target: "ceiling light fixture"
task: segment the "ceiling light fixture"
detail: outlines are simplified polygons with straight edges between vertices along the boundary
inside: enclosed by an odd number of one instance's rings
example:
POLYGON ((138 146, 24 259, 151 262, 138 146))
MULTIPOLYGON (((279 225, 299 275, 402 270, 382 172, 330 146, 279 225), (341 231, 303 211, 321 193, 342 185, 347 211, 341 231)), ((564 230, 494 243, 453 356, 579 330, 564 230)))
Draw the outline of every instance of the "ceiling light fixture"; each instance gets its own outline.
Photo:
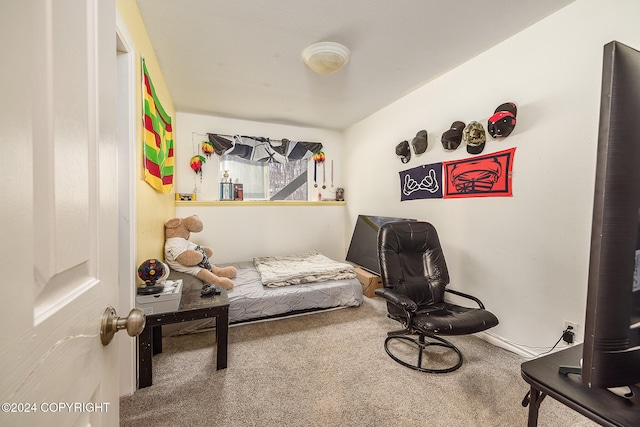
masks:
POLYGON ((331 74, 341 69, 350 59, 350 52, 348 48, 341 44, 333 42, 321 42, 310 45, 302 51, 302 58, 307 65, 314 71, 320 74, 331 74))

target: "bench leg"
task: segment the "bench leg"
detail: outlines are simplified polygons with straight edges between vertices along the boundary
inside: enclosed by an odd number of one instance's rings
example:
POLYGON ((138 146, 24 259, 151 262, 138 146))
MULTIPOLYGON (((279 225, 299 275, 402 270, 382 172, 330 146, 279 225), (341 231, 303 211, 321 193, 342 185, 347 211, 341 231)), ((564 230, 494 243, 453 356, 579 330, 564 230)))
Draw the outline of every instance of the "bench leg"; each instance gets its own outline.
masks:
POLYGON ((157 354, 162 353, 162 326, 156 326, 152 328, 153 332, 152 331, 153 337, 153 355, 157 354))
POLYGON ((223 312, 217 316, 216 323, 217 356, 217 370, 226 369, 227 367, 227 358, 228 336, 228 307, 223 310, 223 312))
POLYGON ((141 334, 138 337, 138 388, 144 388, 152 385, 152 371, 153 335, 151 327, 145 327, 141 334))
POLYGON ((532 386, 530 393, 530 399, 528 417, 528 427, 535 427, 537 426, 539 411, 540 406, 546 395, 538 390, 532 386))

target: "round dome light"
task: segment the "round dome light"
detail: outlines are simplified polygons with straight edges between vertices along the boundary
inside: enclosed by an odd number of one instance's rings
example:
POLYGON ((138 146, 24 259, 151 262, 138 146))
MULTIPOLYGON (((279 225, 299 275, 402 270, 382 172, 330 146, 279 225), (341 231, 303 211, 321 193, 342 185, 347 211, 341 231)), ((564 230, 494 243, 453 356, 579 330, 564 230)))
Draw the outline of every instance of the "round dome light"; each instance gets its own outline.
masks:
POLYGON ((320 74, 330 74, 335 72, 342 68, 350 59, 350 52, 348 48, 341 44, 333 42, 320 42, 311 45, 304 49, 302 53, 302 58, 307 65, 314 71, 320 74))

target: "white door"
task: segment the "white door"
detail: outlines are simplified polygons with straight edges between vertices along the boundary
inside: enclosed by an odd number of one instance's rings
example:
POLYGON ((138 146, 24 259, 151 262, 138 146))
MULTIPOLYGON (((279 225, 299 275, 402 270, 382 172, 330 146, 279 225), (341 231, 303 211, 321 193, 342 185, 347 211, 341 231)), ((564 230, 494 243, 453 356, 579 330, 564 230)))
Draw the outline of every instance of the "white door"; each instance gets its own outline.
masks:
POLYGON ((0 192, 0 320, 0 426, 116 426, 118 422, 118 368, 116 339, 108 346, 101 345, 100 324, 105 307, 118 304, 117 263, 117 225, 115 7, 115 0, 21 0, 4 2, 0 14, 0 150, 1 177, 0 192))

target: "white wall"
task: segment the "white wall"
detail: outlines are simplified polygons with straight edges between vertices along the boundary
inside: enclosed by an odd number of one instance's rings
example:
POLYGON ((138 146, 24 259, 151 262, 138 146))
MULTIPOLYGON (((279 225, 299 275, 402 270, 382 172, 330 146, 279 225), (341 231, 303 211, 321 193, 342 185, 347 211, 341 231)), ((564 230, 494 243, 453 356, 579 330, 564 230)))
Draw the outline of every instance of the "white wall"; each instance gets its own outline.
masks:
POLYGON ((348 196, 346 233, 349 237, 358 214, 413 217, 432 222, 438 230, 445 250, 453 288, 476 294, 502 322, 490 333, 508 347, 511 341, 530 347, 516 346, 521 353, 535 354, 542 351, 531 347, 553 345, 560 336, 565 319, 584 325, 593 190, 598 126, 603 45, 615 39, 640 50, 640 32, 637 25, 640 3, 636 0, 617 1, 578 0, 573 4, 412 93, 348 129, 343 136, 345 142, 344 161, 345 192, 348 196), (498 105, 509 100, 518 106, 517 125, 512 135, 502 141, 488 140, 483 154, 517 146, 513 170, 513 197, 465 199, 400 201, 399 171, 425 164, 471 157, 463 146, 451 153, 443 151, 440 136, 456 120, 486 122, 498 105), (423 128, 429 131, 429 151, 403 165, 394 153, 395 145, 423 128))
POLYGON ((176 206, 177 216, 184 217, 195 214, 204 221, 204 231, 191 235, 191 240, 196 243, 209 246, 215 251, 211 261, 218 264, 240 261, 250 261, 257 256, 278 256, 298 254, 311 250, 316 250, 333 259, 344 260, 345 206, 326 205, 312 206, 240 206, 230 204, 223 206, 176 206))
MULTIPOLYGON (((344 260, 345 234, 345 206, 328 205, 320 203, 309 206, 284 206, 277 204, 270 206, 249 206, 227 201, 224 206, 176 206, 176 216, 181 217, 197 214, 204 221, 204 230, 190 238, 195 242, 210 246, 214 249, 213 262, 217 264, 251 260, 254 256, 289 255, 316 249, 332 259, 344 260)), ((327 189, 321 191, 324 198, 335 198, 330 185, 330 161, 334 161, 334 190, 343 183, 340 171, 342 156, 341 136, 338 132, 326 130, 247 121, 192 114, 177 113, 176 158, 176 192, 191 193, 195 186, 199 187, 198 201, 215 200, 219 197, 219 183, 220 179, 217 155, 212 156, 203 167, 202 183, 189 166, 189 158, 197 152, 197 146, 201 141, 201 135, 208 133, 253 135, 277 139, 285 138, 301 141, 322 142, 328 163, 326 169, 327 189)), ((313 168, 310 160, 309 171, 309 194, 312 201, 317 199, 318 189, 313 188, 313 168)))

